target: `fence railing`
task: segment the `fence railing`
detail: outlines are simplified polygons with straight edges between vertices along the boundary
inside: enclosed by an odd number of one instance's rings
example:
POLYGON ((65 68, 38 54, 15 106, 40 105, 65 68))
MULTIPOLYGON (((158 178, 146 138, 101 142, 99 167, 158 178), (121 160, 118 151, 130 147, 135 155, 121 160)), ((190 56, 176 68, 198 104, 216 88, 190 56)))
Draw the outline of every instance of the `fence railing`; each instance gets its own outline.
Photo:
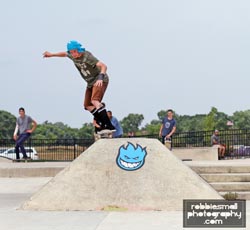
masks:
MULTIPOLYGON (((91 145, 93 144, 94 140, 92 139, 34 139, 30 138, 24 145, 27 151, 27 155, 34 160, 38 160, 43 161, 43 160, 50 161, 71 161, 77 157, 83 152, 91 145)), ((14 147, 16 146, 14 140, 8 139, 0 139, 0 156, 10 159, 16 159, 16 155, 14 147)), ((20 154, 21 158, 22 156, 21 152, 20 154)))
MULTIPOLYGON (((27 151, 28 156, 35 160, 48 161, 70 161, 74 159, 84 152, 88 147, 94 143, 94 139, 34 139, 30 138, 25 144, 27 151)), ((229 130, 221 130, 219 134, 221 143, 226 146, 226 156, 233 158, 250 157, 250 129, 231 129, 229 130)), ((211 137, 214 131, 193 131, 191 132, 175 133, 172 140, 173 144, 173 148, 207 147, 211 146, 211 137)), ((0 157, 4 157, 12 159, 15 159, 15 152, 14 148, 15 144, 14 140, 10 139, 0 139, 0 157)), ((137 137, 152 138, 159 139, 158 134, 151 134, 153 135, 133 136, 137 137)))
MULTIPOLYGON (((214 131, 196 131, 192 132, 186 132, 178 133, 174 134, 173 141, 173 146, 178 147, 206 147, 211 146, 211 135, 212 137, 214 131)), ((231 129, 229 130, 222 130, 219 132, 220 142, 228 147, 237 146, 239 145, 250 146, 250 129, 231 129)))
MULTIPOLYGON (((219 132, 220 142, 225 145, 226 149, 225 156, 231 158, 250 158, 250 129, 230 129, 228 130, 222 130, 219 132)), ((173 148, 181 148, 202 147, 207 147, 211 146, 211 137, 213 134, 214 130, 210 131, 193 131, 177 133, 173 134, 172 142, 173 148)), ((156 135, 148 135, 143 137, 158 138, 159 140, 158 134, 156 135)))

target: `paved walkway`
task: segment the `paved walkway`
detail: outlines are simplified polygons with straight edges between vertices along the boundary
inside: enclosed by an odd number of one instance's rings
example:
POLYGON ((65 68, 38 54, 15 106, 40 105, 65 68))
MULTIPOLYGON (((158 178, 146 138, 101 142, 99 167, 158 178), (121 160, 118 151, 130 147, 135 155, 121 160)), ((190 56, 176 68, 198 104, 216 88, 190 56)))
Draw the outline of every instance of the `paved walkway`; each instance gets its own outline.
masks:
POLYGON ((184 161, 184 163, 190 166, 222 166, 249 166, 250 168, 250 158, 246 158, 248 159, 242 159, 226 160, 208 161, 184 161))
MULTIPOLYGON (((183 229, 183 212, 177 212, 149 211, 143 212, 114 212, 92 211, 72 211, 68 212, 46 211, 27 211, 19 210, 19 208, 23 202, 27 200, 32 194, 38 190, 52 178, 49 177, 35 177, 31 178, 0 178, 0 229, 3 230, 55 230, 136 230, 140 229, 147 230, 178 230, 183 229)), ((250 229, 250 202, 247 200, 247 228, 243 229, 250 229)), ((21 167, 22 162, 17 164, 12 164, 12 167, 21 167)), ((26 166, 34 167, 36 165, 26 163, 26 166)), ((219 230, 223 229, 227 230, 229 228, 212 228, 219 230)), ((1 164, 0 167, 7 167, 1 164)), ((187 164, 194 164, 194 162, 190 163, 187 164)), ((247 164, 245 162, 240 164, 247 164)), ((199 228, 193 228, 196 230, 199 228)), ((191 230, 192 228, 187 228, 191 230)), ((240 230, 241 228, 236 228, 240 230)))

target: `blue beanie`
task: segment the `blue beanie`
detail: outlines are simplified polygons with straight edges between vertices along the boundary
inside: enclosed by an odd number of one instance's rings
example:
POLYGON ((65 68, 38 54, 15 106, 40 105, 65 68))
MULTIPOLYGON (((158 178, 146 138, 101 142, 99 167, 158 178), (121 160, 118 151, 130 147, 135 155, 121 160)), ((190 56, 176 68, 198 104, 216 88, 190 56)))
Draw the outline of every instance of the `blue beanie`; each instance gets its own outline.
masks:
POLYGON ((77 50, 79 52, 83 52, 85 51, 85 47, 84 49, 81 44, 78 42, 74 40, 72 40, 68 43, 67 44, 67 52, 69 53, 70 50, 77 50))

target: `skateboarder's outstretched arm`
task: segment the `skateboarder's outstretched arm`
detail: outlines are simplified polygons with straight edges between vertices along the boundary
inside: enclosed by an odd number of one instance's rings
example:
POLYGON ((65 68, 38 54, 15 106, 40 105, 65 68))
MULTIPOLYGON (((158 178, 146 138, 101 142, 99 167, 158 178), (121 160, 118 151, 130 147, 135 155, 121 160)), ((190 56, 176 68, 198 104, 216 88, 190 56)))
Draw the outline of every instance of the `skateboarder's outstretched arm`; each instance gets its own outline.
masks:
POLYGON ((61 52, 53 53, 46 51, 43 53, 43 57, 45 58, 54 57, 67 57, 67 52, 61 52))

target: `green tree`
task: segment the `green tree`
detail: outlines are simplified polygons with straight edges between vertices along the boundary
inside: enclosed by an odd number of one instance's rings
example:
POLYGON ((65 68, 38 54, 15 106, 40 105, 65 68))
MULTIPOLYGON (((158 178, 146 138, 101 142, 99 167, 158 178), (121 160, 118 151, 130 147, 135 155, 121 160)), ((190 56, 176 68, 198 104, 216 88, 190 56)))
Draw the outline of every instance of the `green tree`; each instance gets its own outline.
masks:
POLYGON ((145 135, 154 135, 159 133, 160 128, 162 120, 166 115, 166 110, 162 110, 157 113, 158 119, 155 119, 151 121, 152 122, 146 124, 144 128, 143 126, 141 129, 141 134, 143 135, 147 134, 145 135))
POLYGON ((137 132, 139 130, 139 126, 140 126, 144 118, 145 117, 141 114, 133 114, 131 113, 120 122, 122 127, 123 127, 123 129, 124 133, 133 132, 137 132))
POLYGON ((147 124, 146 123, 145 128, 143 128, 146 132, 146 134, 151 135, 151 134, 155 134, 159 133, 160 128, 161 124, 161 121, 159 120, 153 120, 149 123, 151 124, 147 124))
POLYGON ((216 127, 216 113, 219 111, 214 107, 212 107, 210 112, 209 113, 205 118, 204 122, 204 126, 205 130, 214 130, 216 127))
POLYGON ((227 129, 228 128, 227 125, 227 121, 230 120, 228 115, 222 112, 218 112, 216 115, 216 129, 223 130, 227 129))
POLYGON ((229 120, 228 115, 224 114, 226 113, 220 112, 216 109, 218 108, 212 107, 210 112, 209 113, 205 118, 204 123, 204 129, 206 130, 223 129, 227 129, 227 121, 229 120))
POLYGON ((85 123, 79 131, 79 138, 84 138, 89 139, 93 138, 94 128, 93 124, 91 123, 85 123))
POLYGON ((184 115, 176 116, 177 128, 177 132, 182 132, 197 131, 204 130, 204 120, 206 115, 201 114, 197 114, 193 116, 188 115, 184 115))
POLYGON ((61 122, 51 123, 47 121, 42 124, 37 126, 37 128, 33 134, 32 137, 35 139, 69 139, 78 138, 79 136, 79 131, 80 130, 71 128, 68 126, 61 122))
POLYGON ((245 110, 247 111, 238 111, 234 112, 232 117, 231 118, 234 123, 234 128, 243 129, 249 129, 250 127, 250 110, 245 110))
POLYGON ((6 111, 0 110, 0 128, 1 126, 0 133, 0 139, 11 139, 13 137, 13 133, 15 128, 16 122, 16 117, 10 113, 6 111))
POLYGON ((162 121, 163 119, 167 114, 167 110, 162 110, 157 113, 157 114, 159 121, 162 121))

